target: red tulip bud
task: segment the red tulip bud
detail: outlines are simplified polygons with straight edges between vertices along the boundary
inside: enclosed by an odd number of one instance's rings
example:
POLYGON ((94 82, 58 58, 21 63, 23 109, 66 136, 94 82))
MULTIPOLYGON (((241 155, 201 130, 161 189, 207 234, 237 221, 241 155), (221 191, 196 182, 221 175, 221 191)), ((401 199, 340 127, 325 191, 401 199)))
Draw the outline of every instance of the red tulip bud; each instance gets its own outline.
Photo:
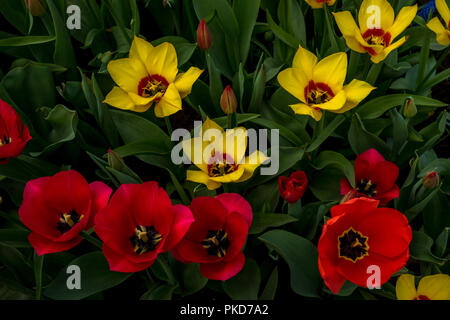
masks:
POLYGON ((24 0, 26 6, 30 12, 33 16, 41 16, 45 14, 45 9, 40 0, 24 0))
POLYGON ((307 177, 304 171, 297 171, 292 173, 288 178, 283 176, 279 177, 279 190, 282 197, 289 203, 295 203, 302 198, 304 193, 306 190, 308 184, 307 177))
POLYGON ((211 33, 204 19, 202 19, 199 24, 197 31, 197 41, 198 45, 202 50, 206 50, 210 48, 213 42, 213 38, 211 33))
POLYGON ((110 149, 108 149, 108 156, 107 154, 108 159, 108 163, 109 167, 110 167, 119 171, 120 171, 124 168, 125 164, 122 158, 116 153, 110 149))
POLYGON ((422 182, 424 187, 428 189, 432 189, 436 187, 439 183, 439 175, 434 171, 430 172, 429 172, 423 177, 422 182))
POLYGON ((235 112, 237 108, 237 100, 233 90, 232 89, 228 84, 221 96, 220 102, 221 108, 225 114, 231 114, 235 112))

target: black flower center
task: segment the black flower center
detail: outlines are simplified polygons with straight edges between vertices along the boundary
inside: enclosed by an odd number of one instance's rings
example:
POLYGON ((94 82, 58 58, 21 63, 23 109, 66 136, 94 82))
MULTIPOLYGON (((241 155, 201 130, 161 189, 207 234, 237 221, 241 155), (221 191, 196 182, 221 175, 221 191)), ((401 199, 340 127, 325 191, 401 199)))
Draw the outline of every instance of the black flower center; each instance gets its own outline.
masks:
POLYGON ((376 189, 376 184, 371 181, 370 179, 366 178, 365 179, 361 179, 359 183, 357 184, 356 188, 358 192, 366 195, 370 197, 371 197, 375 196, 377 192, 376 189))
POLYGON ((208 163, 208 173, 210 177, 217 177, 232 173, 238 169, 239 165, 234 163, 233 158, 225 154, 224 153, 221 158, 219 154, 213 154, 210 159, 208 163))
POLYGON ((67 232, 84 217, 84 215, 80 215, 75 211, 73 210, 68 213, 63 213, 60 218, 60 219, 57 224, 57 229, 63 234, 67 232))
POLYGON ((160 95, 154 99, 159 100, 165 93, 169 85, 169 84, 165 78, 159 75, 154 75, 143 78, 139 83, 138 86, 138 94, 143 97, 147 98, 152 97, 160 93, 160 95))
POLYGON ((362 259, 366 256, 368 256, 368 251, 369 247, 368 242, 368 237, 363 236, 360 232, 356 231, 352 228, 350 228, 342 233, 342 235, 338 237, 338 241, 339 257, 355 262, 359 259, 362 259))
POLYGON ((0 137, 0 146, 5 145, 6 145, 12 142, 12 141, 11 137, 9 137, 5 134, 4 133, 2 140, 0 137))
POLYGON ((224 257, 228 248, 230 244, 227 234, 224 230, 219 230, 215 231, 213 230, 209 230, 206 238, 201 242, 202 246, 206 249, 208 254, 213 256, 224 257))
POLYGON ((133 244, 134 250, 137 254, 142 254, 155 249, 158 244, 162 239, 162 235, 157 232, 153 226, 148 227, 140 225, 135 228, 135 233, 130 239, 131 243, 133 244))

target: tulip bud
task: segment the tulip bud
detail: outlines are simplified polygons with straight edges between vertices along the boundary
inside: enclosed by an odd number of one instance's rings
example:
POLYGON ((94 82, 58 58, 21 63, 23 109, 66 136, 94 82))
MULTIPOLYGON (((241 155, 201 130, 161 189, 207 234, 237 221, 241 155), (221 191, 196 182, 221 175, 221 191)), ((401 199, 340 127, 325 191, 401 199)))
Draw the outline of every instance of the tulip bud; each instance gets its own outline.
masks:
POLYGON ((197 41, 198 45, 202 50, 206 50, 210 48, 213 42, 213 38, 211 33, 204 19, 202 19, 199 24, 197 31, 197 41))
POLYGON ((413 118, 417 113, 417 108, 413 98, 411 97, 409 97, 405 99, 403 111, 403 115, 407 118, 413 118))
POLYGON ((33 16, 41 16, 45 14, 45 9, 41 2, 41 0, 24 0, 26 6, 30 12, 33 16))
POLYGON ((228 84, 221 96, 220 102, 221 108, 225 114, 231 114, 235 112, 237 108, 237 100, 235 95, 232 89, 228 84))
POLYGON ((439 183, 439 175, 434 171, 430 172, 429 172, 423 177, 422 182, 424 187, 428 189, 432 189, 436 187, 439 183))
POLYGON ((108 149, 108 156, 107 154, 108 161, 108 166, 119 171, 121 171, 125 166, 125 164, 122 158, 116 153, 110 149, 108 149))

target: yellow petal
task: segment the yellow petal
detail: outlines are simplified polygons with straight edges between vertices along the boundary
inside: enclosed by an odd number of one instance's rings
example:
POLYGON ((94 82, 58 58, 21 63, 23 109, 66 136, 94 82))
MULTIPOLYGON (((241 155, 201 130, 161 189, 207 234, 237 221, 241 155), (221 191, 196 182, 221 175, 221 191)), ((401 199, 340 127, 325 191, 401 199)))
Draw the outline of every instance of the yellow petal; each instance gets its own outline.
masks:
POLYGON ((187 175, 186 180, 204 184, 205 184, 209 190, 214 190, 220 187, 221 183, 216 181, 210 180, 210 177, 205 173, 201 171, 199 171, 187 170, 187 175))
POLYGON ((122 89, 128 92, 138 93, 138 85, 141 79, 148 76, 147 72, 142 62, 138 59, 132 59, 127 58, 123 59, 114 60, 109 62, 107 68, 110 75, 117 85, 122 89))
POLYGON ((244 168, 244 172, 237 182, 243 182, 249 179, 253 176, 255 170, 263 163, 267 160, 270 159, 262 152, 257 150, 247 157, 246 156, 244 164, 239 165, 244 168))
POLYGON ((194 67, 190 67, 186 73, 182 73, 178 74, 174 83, 177 88, 179 92, 181 97, 183 98, 190 94, 191 92, 192 87, 196 80, 197 80, 204 70, 194 67))
POLYGON ((321 110, 319 109, 315 109, 305 104, 301 103, 293 105, 290 105, 295 114, 306 115, 308 115, 312 117, 314 120, 319 121, 321 120, 322 114, 321 110))
POLYGON ((447 25, 446 27, 448 28, 450 24, 450 10, 448 6, 447 5, 446 0, 436 0, 435 3, 437 9, 440 15, 443 19, 444 21, 447 25))
POLYGON ((415 297, 416 299, 417 293, 415 285, 415 279, 413 275, 409 274, 402 274, 398 279, 396 283, 396 291, 397 299, 400 300, 414 300, 415 297))
POLYGON ((277 79, 280 84, 285 90, 298 99, 303 102, 305 102, 304 89, 307 87, 310 80, 302 69, 296 68, 288 68, 278 73, 277 79))
POLYGON ((321 104, 314 104, 310 106, 313 108, 319 108, 324 110, 328 110, 332 111, 341 109, 344 105, 346 101, 346 96, 345 92, 342 90, 338 92, 336 96, 335 96, 330 100, 325 103, 321 104))
POLYGON ((313 9, 317 9, 322 8, 324 4, 323 2, 319 2, 315 0, 305 0, 305 2, 309 4, 313 9))
POLYGON ((445 274, 437 274, 435 275, 427 276, 421 279, 418 286, 417 293, 419 295, 423 295, 427 297, 432 300, 450 300, 450 277, 445 274))
POLYGON ((135 36, 133 41, 131 47, 129 54, 129 58, 134 59, 140 59, 142 63, 144 63, 145 64, 147 60, 149 55, 151 54, 153 47, 150 43, 136 36, 135 36))
POLYGON ((344 87, 344 91, 346 95, 346 101, 343 108, 337 110, 332 111, 338 113, 343 113, 355 107, 372 92, 375 88, 368 83, 360 80, 354 79, 349 84, 344 87))
POLYGON ((147 97, 149 98, 142 97, 134 93, 129 92, 128 94, 135 104, 140 106, 147 105, 151 104, 155 99, 158 95, 162 95, 159 93, 152 97, 147 97))
POLYGON ((299 46, 299 47, 294 57, 292 65, 294 69, 295 68, 302 69, 308 79, 312 79, 312 77, 313 67, 317 64, 318 60, 318 58, 311 52, 299 46))
POLYGON ((373 28, 386 30, 391 27, 394 21, 394 11, 392 7, 387 0, 364 0, 362 3, 358 13, 359 26, 363 35, 368 29, 373 29, 373 28))
POLYGON ((361 44, 356 37, 357 34, 362 39, 359 29, 353 17, 349 11, 345 11, 343 12, 339 12, 335 13, 333 12, 336 22, 343 36, 346 41, 347 46, 354 51, 362 53, 367 53, 361 46, 361 44))
POLYGON ((413 6, 406 6, 401 9, 396 18, 392 26, 387 30, 391 35, 392 42, 398 35, 399 35, 410 25, 417 13, 417 4, 413 6))
POLYGON ((378 55, 371 56, 371 61, 374 63, 378 63, 384 60, 389 54, 392 51, 403 45, 406 41, 407 40, 406 37, 402 37, 397 41, 384 49, 381 53, 377 54, 378 55))
POLYGON ((237 170, 229 174, 226 174, 222 176, 214 177, 209 177, 209 179, 215 182, 226 183, 237 182, 244 172, 244 168, 243 166, 239 166, 237 170))
POLYGON ((449 45, 450 43, 450 31, 446 29, 445 28, 441 23, 438 17, 436 17, 432 19, 427 23, 427 27, 435 33, 436 33, 436 41, 442 45, 449 45))
POLYGON ((247 130, 243 127, 238 127, 231 130, 226 130, 225 140, 225 144, 222 148, 222 150, 219 149, 220 152, 225 153, 229 155, 233 158, 235 164, 241 163, 244 159, 245 154, 247 147, 247 130))
POLYGON ((177 63, 178 65, 177 55, 174 47, 170 42, 165 42, 155 47, 154 47, 147 59, 146 64, 147 70, 150 75, 161 75, 170 83, 174 82, 175 79, 178 72, 177 63))
POLYGON ((191 162, 201 170, 206 173, 208 172, 207 163, 204 161, 203 156, 204 151, 210 143, 202 139, 202 137, 194 137, 194 138, 187 140, 182 141, 182 146, 184 154, 188 157, 191 162))
POLYGON ((326 57, 317 63, 313 70, 313 79, 315 83, 325 83, 333 90, 334 94, 341 90, 346 77, 347 71, 347 55, 343 52, 339 52, 326 57))
POLYGON ((132 110, 135 108, 135 104, 133 101, 125 91, 120 88, 116 86, 107 94, 107 95, 104 101, 103 102, 115 107, 118 108, 126 110, 132 110))
POLYGON ((168 116, 177 112, 182 109, 182 103, 181 98, 178 91, 172 82, 168 87, 164 95, 159 102, 155 105, 155 115, 160 118, 168 116))

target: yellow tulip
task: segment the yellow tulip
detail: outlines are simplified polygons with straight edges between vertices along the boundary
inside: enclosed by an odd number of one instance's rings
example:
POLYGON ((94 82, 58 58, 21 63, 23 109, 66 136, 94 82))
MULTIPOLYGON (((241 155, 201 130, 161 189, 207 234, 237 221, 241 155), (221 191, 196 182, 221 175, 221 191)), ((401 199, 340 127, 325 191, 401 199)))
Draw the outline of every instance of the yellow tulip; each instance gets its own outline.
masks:
POLYGON ((200 171, 196 170, 187 170, 187 180, 203 184, 205 184, 209 190, 214 190, 220 187, 224 183, 237 183, 245 181, 251 178, 255 170, 264 162, 269 158, 265 156, 263 152, 257 150, 245 158, 245 154, 247 147, 247 130, 242 127, 235 128, 231 130, 224 131, 220 126, 208 118, 203 124, 201 130, 203 136, 193 138, 182 142, 183 151, 200 171))
POLYGON ((417 4, 413 6, 406 6, 402 8, 396 18, 392 7, 387 0, 364 0, 361 5, 358 16, 359 28, 349 11, 333 13, 337 24, 346 41, 348 47, 357 52, 370 54, 372 62, 377 63, 381 62, 388 56, 390 52, 396 49, 405 43, 407 38, 403 37, 397 41, 393 42, 411 23, 416 15, 417 11, 417 4))
POLYGON ((326 4, 327 2, 328 6, 332 6, 336 1, 337 0, 304 0, 314 9, 324 8, 323 7, 325 2, 326 4))
POLYGON ((414 275, 404 274, 398 278, 396 285, 397 300, 450 300, 450 277, 445 274, 439 274, 423 277, 420 281, 416 290, 414 275))
POLYGON ((436 0, 435 2, 437 10, 444 21, 444 25, 442 25, 438 17, 433 18, 427 23, 427 27, 435 33, 436 33, 436 38, 437 42, 445 46, 450 45, 450 11, 445 0, 436 0))
POLYGON ((115 86, 107 96, 104 102, 109 104, 117 108, 139 112, 145 112, 155 103, 155 115, 161 118, 173 114, 182 109, 182 98, 186 97, 191 91, 193 85, 203 71, 195 67, 191 67, 186 73, 178 73, 178 61, 176 52, 174 47, 171 43, 165 42, 155 47, 148 42, 135 36, 130 50, 128 58, 120 59, 109 62, 107 68, 112 78, 118 86, 115 86))
POLYGON ((279 73, 277 79, 281 86, 287 91, 302 102, 301 103, 290 106, 296 114, 302 114, 311 116, 318 122, 322 116, 322 110, 327 110, 334 113, 343 113, 355 107, 375 89, 375 88, 366 82, 354 79, 344 87, 344 83, 347 72, 347 55, 343 52, 333 54, 319 61, 317 57, 309 51, 299 46, 292 64, 292 68, 288 68, 279 73))

